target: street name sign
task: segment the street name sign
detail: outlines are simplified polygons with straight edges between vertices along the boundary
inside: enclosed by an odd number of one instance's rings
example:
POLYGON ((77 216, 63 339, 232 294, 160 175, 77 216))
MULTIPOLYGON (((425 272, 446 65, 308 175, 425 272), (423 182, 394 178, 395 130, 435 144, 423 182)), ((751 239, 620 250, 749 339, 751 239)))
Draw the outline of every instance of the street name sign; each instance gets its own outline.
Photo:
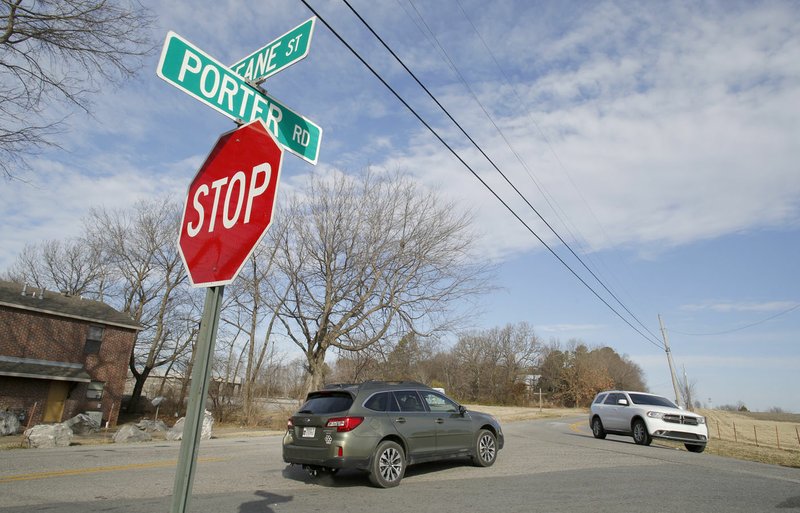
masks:
POLYGON ((249 84, 245 79, 171 30, 166 37, 157 70, 158 76, 170 84, 232 119, 246 124, 259 118, 265 123, 267 128, 287 150, 312 164, 317 164, 323 129, 310 120, 290 109, 259 89, 249 84))
POLYGON ((222 135, 203 164, 189 187, 182 218, 178 247, 194 287, 212 287, 231 283, 266 232, 271 223, 282 161, 283 150, 261 119, 255 121, 222 135))
POLYGON ((307 56, 309 51, 316 18, 311 18, 238 62, 230 66, 233 71, 252 83, 258 83, 275 74, 307 56))

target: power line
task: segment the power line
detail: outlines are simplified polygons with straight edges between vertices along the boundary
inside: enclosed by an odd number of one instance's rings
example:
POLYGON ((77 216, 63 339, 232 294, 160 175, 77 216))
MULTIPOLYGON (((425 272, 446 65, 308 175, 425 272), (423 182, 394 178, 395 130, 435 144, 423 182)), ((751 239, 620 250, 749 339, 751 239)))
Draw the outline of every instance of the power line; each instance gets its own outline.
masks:
MULTIPOLYGON (((615 301, 642 327, 653 337, 657 339, 658 337, 650 331, 606 285, 543 216, 511 181, 506 175, 467 132, 462 126, 438 100, 435 96, 408 67, 404 62, 375 31, 371 26, 347 0, 343 0, 346 5, 426 93, 491 165, 503 178, 506 182, 568 250, 615 301)), ((439 43, 439 47, 445 55, 458 76, 483 111, 494 127, 500 134, 523 167, 528 170, 527 166, 519 155, 513 148, 510 143, 487 110, 474 93, 445 51, 439 43)), ((423 23, 427 25, 420 15, 423 23)))
POLYGON ((755 326, 759 325, 781 316, 791 312, 800 308, 800 304, 799 304, 773 315, 759 321, 735 328, 722 331, 705 333, 688 333, 677 331, 673 329, 672 332, 686 336, 710 336, 727 334, 743 330, 755 326))
POLYGON ((416 110, 408 104, 404 98, 393 88, 389 85, 383 77, 369 64, 365 60, 306 0, 300 0, 362 64, 417 118, 419 122, 439 140, 470 172, 512 215, 565 267, 588 289, 619 318, 651 344, 663 350, 663 346, 649 338, 623 316, 601 296, 579 275, 541 238, 479 175, 439 134, 430 124, 426 122, 416 110))

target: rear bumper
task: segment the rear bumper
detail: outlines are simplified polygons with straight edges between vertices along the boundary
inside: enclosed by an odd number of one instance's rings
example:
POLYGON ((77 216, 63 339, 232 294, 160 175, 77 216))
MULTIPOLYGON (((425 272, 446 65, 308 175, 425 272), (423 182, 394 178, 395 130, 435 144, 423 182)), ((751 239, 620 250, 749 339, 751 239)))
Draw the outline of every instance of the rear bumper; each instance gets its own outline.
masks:
POLYGON ((315 466, 340 469, 356 469, 367 470, 369 466, 369 455, 353 454, 352 448, 348 448, 348 444, 341 440, 335 440, 329 445, 317 447, 306 445, 295 445, 292 435, 285 435, 282 450, 283 461, 290 464, 315 466), (345 456, 338 456, 340 446, 345 456))

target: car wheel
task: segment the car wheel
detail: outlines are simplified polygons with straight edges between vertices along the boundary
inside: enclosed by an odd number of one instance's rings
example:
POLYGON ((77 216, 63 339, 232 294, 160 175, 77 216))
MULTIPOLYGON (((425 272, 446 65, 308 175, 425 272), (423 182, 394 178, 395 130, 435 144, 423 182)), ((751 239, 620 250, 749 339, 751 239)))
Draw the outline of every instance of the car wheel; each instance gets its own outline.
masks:
POLYGON ((399 484, 405 472, 405 460, 403 451, 401 446, 395 442, 388 440, 379 444, 376 450, 371 463, 370 474, 370 481, 376 486, 382 488, 396 487, 399 484))
POLYGON ((651 443, 652 439, 643 420, 639 419, 636 419, 633 424, 633 438, 636 444, 647 446, 651 443))
POLYGON ((606 439, 606 433, 604 429, 600 418, 596 416, 593 419, 591 424, 593 436, 598 439, 606 439))
POLYGON ((685 445, 686 449, 690 452, 697 453, 701 453, 705 450, 706 446, 704 445, 699 445, 686 443, 685 445))
POLYGON ((491 431, 484 429, 479 431, 476 442, 475 454, 472 459, 474 464, 481 467, 488 467, 494 464, 497 456, 497 448, 496 437, 491 431))

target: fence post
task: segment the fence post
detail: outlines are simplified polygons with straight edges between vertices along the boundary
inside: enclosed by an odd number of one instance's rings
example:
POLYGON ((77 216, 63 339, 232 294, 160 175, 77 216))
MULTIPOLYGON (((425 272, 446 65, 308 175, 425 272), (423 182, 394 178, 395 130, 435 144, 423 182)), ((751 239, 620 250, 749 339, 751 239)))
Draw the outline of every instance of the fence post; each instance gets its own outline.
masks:
POLYGON ((798 431, 798 427, 796 425, 796 434, 798 439, 798 443, 800 446, 800 431, 798 431))
POLYGON ((759 445, 757 435, 756 425, 753 425, 754 435, 756 446, 759 447, 759 445))
POLYGON ((776 434, 777 446, 779 450, 781 449, 779 435, 778 426, 776 423, 775 428, 776 434))
POLYGON ((738 442, 738 438, 737 433, 735 422, 733 422, 734 438, 735 442, 738 442))
POLYGON ((717 419, 716 423, 718 435, 718 439, 720 439, 721 441, 720 428, 719 422, 717 419))

